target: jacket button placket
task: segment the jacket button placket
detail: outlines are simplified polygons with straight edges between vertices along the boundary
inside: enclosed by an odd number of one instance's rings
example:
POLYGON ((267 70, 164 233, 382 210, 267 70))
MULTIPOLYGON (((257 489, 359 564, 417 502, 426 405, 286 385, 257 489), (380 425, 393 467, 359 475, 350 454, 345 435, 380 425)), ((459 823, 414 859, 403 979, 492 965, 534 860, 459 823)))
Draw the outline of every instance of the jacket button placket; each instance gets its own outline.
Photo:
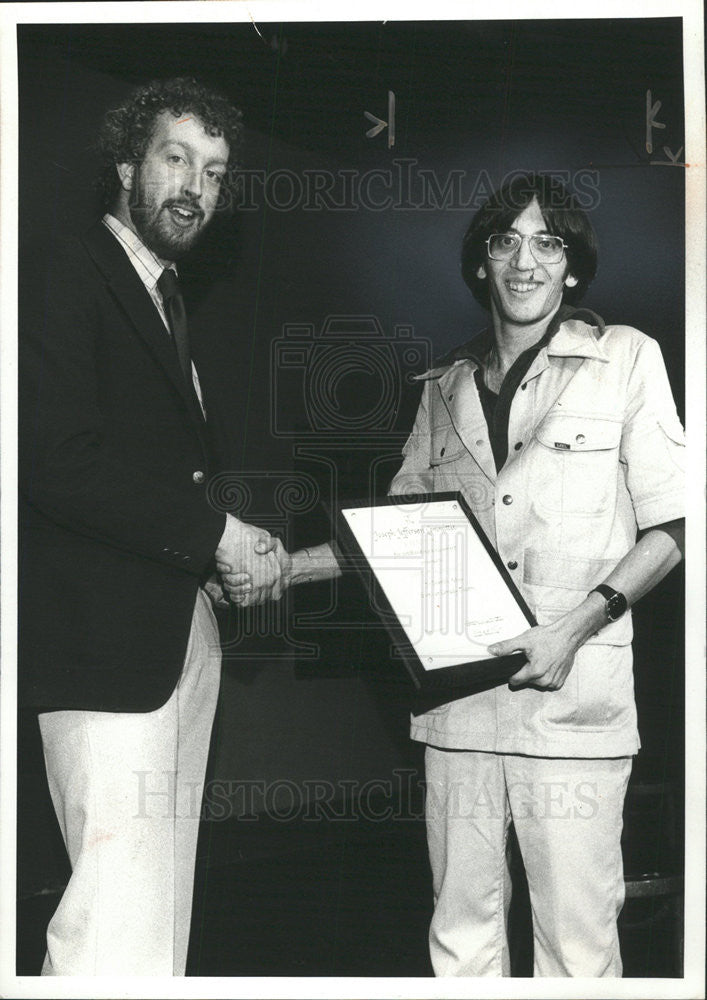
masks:
POLYGON ((523 515, 522 464, 517 458, 507 461, 500 474, 496 484, 496 495, 495 512, 497 543, 497 550, 502 561, 513 573, 514 581, 519 582, 522 576, 523 534, 523 515), (518 572, 519 564, 522 569, 518 572))

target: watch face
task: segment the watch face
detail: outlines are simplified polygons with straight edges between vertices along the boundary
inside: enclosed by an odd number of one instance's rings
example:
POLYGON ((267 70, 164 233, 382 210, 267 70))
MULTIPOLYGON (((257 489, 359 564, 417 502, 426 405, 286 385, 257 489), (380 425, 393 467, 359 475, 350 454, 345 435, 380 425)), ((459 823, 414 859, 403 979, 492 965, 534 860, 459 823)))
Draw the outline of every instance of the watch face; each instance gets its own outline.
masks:
POLYGON ((607 616, 611 622, 616 621, 624 614, 627 609, 627 602, 625 596, 620 593, 615 593, 607 601, 606 610, 607 616))

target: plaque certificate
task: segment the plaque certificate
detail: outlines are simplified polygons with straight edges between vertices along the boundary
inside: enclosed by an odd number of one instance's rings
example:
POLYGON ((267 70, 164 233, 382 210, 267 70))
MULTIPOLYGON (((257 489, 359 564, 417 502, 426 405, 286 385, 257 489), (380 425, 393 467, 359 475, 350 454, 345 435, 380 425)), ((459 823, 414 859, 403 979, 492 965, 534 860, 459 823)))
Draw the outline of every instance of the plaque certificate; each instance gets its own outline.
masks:
POLYGON ((486 649, 492 643, 513 637, 536 624, 507 570, 459 492, 412 497, 392 496, 371 502, 352 502, 341 505, 337 519, 337 542, 372 587, 374 603, 394 641, 396 652, 404 661, 418 689, 473 687, 504 682, 526 662, 522 652, 505 657, 491 657, 486 649))

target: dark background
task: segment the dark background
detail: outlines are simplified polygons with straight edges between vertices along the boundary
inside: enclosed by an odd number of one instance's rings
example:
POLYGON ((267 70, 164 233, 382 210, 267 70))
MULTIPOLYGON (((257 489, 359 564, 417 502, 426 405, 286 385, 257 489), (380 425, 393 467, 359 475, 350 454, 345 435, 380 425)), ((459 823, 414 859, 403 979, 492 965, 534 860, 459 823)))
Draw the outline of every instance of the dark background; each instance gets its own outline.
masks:
MULTIPOLYGON (((94 182, 100 165, 94 143, 102 113, 151 76, 193 74, 225 91, 245 113, 245 169, 275 171, 395 171, 394 160, 407 159, 443 180, 459 170, 465 201, 484 178, 494 188, 510 170, 566 170, 579 191, 593 176, 590 215, 600 243, 600 269, 583 302, 611 322, 631 324, 659 340, 682 416, 684 394, 684 169, 650 164, 667 144, 675 156, 684 142, 681 25, 680 19, 601 21, 277 24, 249 24, 21 26, 18 33, 20 116, 20 260, 29 281, 54 234, 88 226, 99 210, 94 182), (396 143, 388 149, 386 131, 369 140, 364 110, 387 119, 387 90, 396 94, 396 143), (646 151, 646 90, 662 102, 652 158, 646 151)), ((317 543, 330 534, 322 500, 386 489, 414 415, 419 392, 408 376, 485 325, 487 319, 460 279, 459 246, 474 207, 307 210, 302 198, 287 212, 266 204, 256 187, 256 206, 217 221, 204 245, 181 267, 191 304, 193 353, 207 361, 219 342, 219 372, 235 432, 231 479, 220 484, 218 497, 237 503, 241 517, 282 533, 288 546, 317 543), (350 334, 343 342, 325 327, 329 316, 348 317, 350 334), (293 326, 294 354, 278 346, 287 327, 293 326), (374 317, 380 327, 376 340, 363 337, 374 317)), ((282 609, 224 617, 225 671, 210 774, 216 780, 293 782, 305 803, 309 781, 329 782, 335 796, 355 795, 368 780, 391 781, 396 769, 419 769, 421 751, 406 738, 411 689, 359 585, 349 579, 292 593, 282 609)), ((680 806, 683 776, 682 578, 675 572, 636 609, 636 687, 643 747, 635 772, 646 779, 670 781, 680 806)), ((20 729, 20 895, 60 882, 63 862, 46 802, 35 732, 30 724, 20 729)))

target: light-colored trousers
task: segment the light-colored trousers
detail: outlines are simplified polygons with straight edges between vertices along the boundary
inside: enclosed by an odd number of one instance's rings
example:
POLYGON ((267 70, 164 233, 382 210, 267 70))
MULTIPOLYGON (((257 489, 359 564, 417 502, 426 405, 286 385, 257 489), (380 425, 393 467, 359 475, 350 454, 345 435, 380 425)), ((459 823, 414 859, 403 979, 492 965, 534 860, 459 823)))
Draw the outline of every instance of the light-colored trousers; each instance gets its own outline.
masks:
POLYGON ((506 851, 510 822, 514 825, 528 881, 532 912, 534 947, 535 976, 620 977, 622 970, 616 922, 625 898, 620 840, 623 804, 633 758, 597 759, 557 759, 438 749, 428 746, 425 757, 427 786, 426 815, 435 904, 430 931, 431 959, 436 976, 508 976, 510 971, 506 923, 511 890, 506 851))
POLYGON ((178 685, 165 705, 150 713, 110 713, 86 711, 56 711, 40 714, 39 721, 50 791, 72 866, 72 875, 48 929, 43 975, 184 975, 190 926, 196 848, 206 763, 219 686, 221 655, 216 621, 207 595, 198 591, 183 670, 178 685))

